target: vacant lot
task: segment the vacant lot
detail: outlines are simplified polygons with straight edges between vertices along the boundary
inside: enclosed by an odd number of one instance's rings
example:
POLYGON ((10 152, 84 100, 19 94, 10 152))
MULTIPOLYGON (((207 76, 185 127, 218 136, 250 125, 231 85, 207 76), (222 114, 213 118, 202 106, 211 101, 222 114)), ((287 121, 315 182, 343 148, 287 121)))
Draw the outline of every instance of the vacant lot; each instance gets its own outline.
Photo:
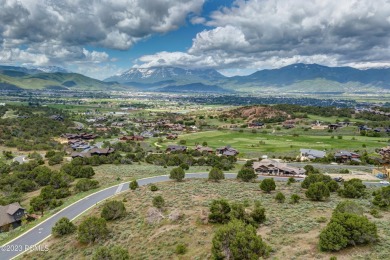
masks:
MULTIPOLYGON (((327 202, 312 202, 304 199, 298 204, 280 204, 275 202, 274 197, 276 192, 265 194, 260 191, 257 183, 243 183, 233 180, 225 180, 219 183, 212 183, 205 180, 192 180, 179 183, 170 182, 158 184, 159 191, 152 193, 148 187, 143 187, 135 191, 129 191, 121 194, 114 199, 125 201, 128 214, 122 219, 108 223, 110 234, 108 238, 98 243, 91 245, 82 245, 76 241, 76 234, 60 239, 51 238, 43 243, 49 245, 49 251, 26 255, 23 259, 90 259, 93 253, 99 245, 120 245, 129 250, 132 259, 206 259, 210 258, 211 242, 214 232, 218 225, 204 224, 199 220, 207 214, 208 206, 213 199, 225 198, 231 201, 246 202, 250 204, 255 200, 260 200, 266 209, 267 221, 259 227, 258 232, 273 250, 269 259, 328 259, 333 255, 340 259, 390 259, 390 246, 388 242, 390 231, 388 227, 390 223, 390 216, 388 212, 382 212, 383 218, 375 219, 368 214, 369 208, 369 200, 365 199, 358 201, 364 208, 368 217, 377 224, 380 237, 380 242, 376 245, 352 248, 333 254, 320 252, 317 247, 319 233, 329 219, 332 211, 341 199, 334 193, 327 202), (152 198, 160 194, 165 200, 166 206, 162 213, 164 217, 160 223, 148 224, 146 220, 148 209, 152 207, 152 198), (175 254, 175 248, 178 243, 185 243, 188 247, 188 251, 185 255, 180 257, 175 254), (174 211, 178 211, 184 215, 181 220, 174 222, 168 219, 168 215, 174 211)), ((288 199, 295 192, 304 198, 303 192, 297 183, 289 187, 284 183, 277 183, 277 191, 283 192, 288 199)), ((76 225, 88 216, 99 216, 102 208, 101 204, 78 219, 76 225)))

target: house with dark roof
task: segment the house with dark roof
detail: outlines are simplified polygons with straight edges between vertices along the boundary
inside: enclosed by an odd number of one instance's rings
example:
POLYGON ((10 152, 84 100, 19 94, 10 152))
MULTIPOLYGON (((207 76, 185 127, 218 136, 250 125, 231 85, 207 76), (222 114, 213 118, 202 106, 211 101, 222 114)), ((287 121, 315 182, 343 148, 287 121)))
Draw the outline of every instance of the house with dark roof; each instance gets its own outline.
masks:
POLYGON ((88 152, 92 155, 91 156, 97 155, 99 156, 104 155, 106 156, 114 152, 116 150, 113 148, 93 148, 88 152))
POLYGON ((11 204, 3 206, 0 206, 0 232, 4 232, 8 231, 11 227, 15 228, 21 225, 21 221, 22 219, 25 215, 25 209, 21 207, 19 203, 16 202, 11 204))
POLYGON ((166 138, 170 140, 174 140, 178 138, 178 135, 173 133, 169 134, 168 134, 166 138))
POLYGON ((342 125, 340 124, 329 124, 328 127, 328 129, 333 130, 337 130, 337 129, 342 127, 342 125))
POLYGON ((252 128, 256 129, 263 128, 265 124, 262 122, 255 121, 248 123, 248 128, 252 128))
POLYGON ((144 137, 139 135, 133 135, 131 136, 123 136, 119 139, 122 141, 129 141, 127 140, 134 141, 143 141, 144 139, 144 137))
POLYGON ((187 147, 186 146, 178 145, 169 145, 166 150, 167 153, 176 152, 185 152, 187 151, 187 147))
POLYGON ((215 151, 211 148, 206 146, 197 145, 194 150, 199 151, 201 153, 212 153, 215 151))
POLYGON ((233 148, 228 145, 229 146, 221 147, 216 149, 216 155, 220 155, 221 157, 221 155, 230 156, 235 156, 239 154, 239 151, 233 148))
POLYGON ((326 152, 318 150, 310 149, 300 149, 300 157, 301 161, 305 161, 309 160, 320 159, 324 158, 326 156, 326 152))
POLYGON ((345 163, 353 161, 354 162, 359 163, 361 162, 360 157, 360 155, 356 153, 343 150, 344 151, 339 151, 335 153, 334 157, 337 162, 345 163))
POLYGON ((255 172, 261 175, 280 176, 294 176, 298 177, 302 176, 306 173, 305 169, 296 167, 289 166, 285 163, 280 162, 276 160, 267 159, 263 159, 262 161, 256 162, 253 163, 253 168, 255 172))

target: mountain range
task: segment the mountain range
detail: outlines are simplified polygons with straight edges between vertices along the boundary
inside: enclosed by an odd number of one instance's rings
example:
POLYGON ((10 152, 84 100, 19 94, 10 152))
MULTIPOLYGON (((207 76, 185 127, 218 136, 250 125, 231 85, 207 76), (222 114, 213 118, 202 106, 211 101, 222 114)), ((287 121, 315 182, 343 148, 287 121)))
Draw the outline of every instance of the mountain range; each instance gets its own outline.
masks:
POLYGON ((123 90, 127 88, 115 82, 106 82, 91 78, 77 73, 73 73, 59 67, 54 66, 46 67, 28 67, 6 66, 0 66, 0 90, 39 89, 62 90, 99 90, 101 91, 109 89, 114 90, 123 90))
POLYGON ((143 89, 156 89, 170 85, 187 85, 193 83, 201 83, 207 85, 218 86, 228 90, 243 91, 278 91, 282 90, 290 92, 344 92, 365 91, 385 89, 390 90, 390 68, 384 68, 360 70, 350 67, 331 67, 315 64, 307 64, 300 63, 290 65, 277 69, 262 70, 246 76, 225 77, 214 69, 188 69, 169 67, 133 68, 121 74, 109 78, 104 81, 116 81, 122 84, 143 89))
POLYGON ((390 90, 390 68, 379 68, 362 70, 349 67, 331 67, 315 64, 305 64, 299 63, 290 65, 277 69, 262 70, 246 76, 227 77, 213 69, 194 69, 170 67, 133 68, 122 73, 108 78, 102 81, 79 74, 70 72, 58 67, 36 67, 30 68, 11 66, 0 66, 0 89, 55 89, 64 90, 68 89, 83 90, 132 90, 174 92, 215 92, 219 93, 246 92, 303 92, 307 93, 314 92, 366 92, 390 90))

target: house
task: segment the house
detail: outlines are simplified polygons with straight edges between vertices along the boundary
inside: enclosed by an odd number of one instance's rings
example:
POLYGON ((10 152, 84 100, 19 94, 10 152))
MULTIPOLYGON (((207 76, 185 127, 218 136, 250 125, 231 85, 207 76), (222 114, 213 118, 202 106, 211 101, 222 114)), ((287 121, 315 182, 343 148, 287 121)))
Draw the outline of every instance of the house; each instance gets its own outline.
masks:
POLYGON ((60 115, 53 115, 49 117, 51 119, 56 121, 60 121, 60 122, 64 121, 64 117, 60 115))
POLYGON ((106 156, 114 152, 116 150, 113 148, 93 148, 88 152, 92 155, 90 156, 99 155, 97 156, 104 155, 106 156))
POLYGON ((131 136, 123 136, 119 139, 122 141, 129 141, 127 140, 134 141, 143 141, 144 139, 144 137, 139 135, 133 135, 131 136))
POLYGON ((342 125, 338 124, 329 124, 328 127, 328 129, 333 130, 337 130, 337 129, 342 127, 342 125))
POLYGON ((379 150, 379 153, 386 162, 390 157, 390 146, 386 146, 388 147, 384 147, 379 150))
POLYGON ((252 128, 256 129, 263 128, 265 124, 262 122, 255 121, 248 123, 248 128, 252 128))
POLYGON ((347 151, 339 151, 335 153, 334 157, 337 162, 346 163, 351 161, 359 163, 361 162, 360 159, 360 155, 356 153, 347 151))
POLYGON ((178 135, 176 134, 169 134, 166 138, 170 140, 174 140, 178 138, 178 135))
POLYGON ((87 158, 91 157, 91 154, 88 152, 72 152, 70 156, 74 159, 75 158, 87 158))
POLYGON ((255 161, 253 164, 253 169, 254 169, 256 173, 263 175, 282 176, 282 175, 302 177, 306 173, 305 169, 289 166, 285 163, 282 163, 278 161, 269 159, 264 159, 256 163, 255 161))
POLYGON ((300 157, 301 161, 312 160, 317 159, 321 159, 325 157, 326 156, 326 152, 312 149, 300 149, 300 157))
POLYGON ((4 232, 9 230, 12 225, 12 228, 15 228, 21 225, 21 221, 22 219, 25 215, 25 209, 21 207, 19 203, 16 202, 11 204, 3 206, 0 206, 0 232, 4 232))
POLYGON ((229 146, 224 146, 226 147, 221 147, 216 149, 216 155, 235 156, 239 154, 238 150, 235 149, 229 146))
POLYGON ((140 135, 145 138, 149 138, 153 137, 154 134, 151 132, 149 131, 145 131, 140 134, 140 135))
POLYGON ((194 150, 199 151, 201 153, 210 153, 210 154, 214 152, 214 150, 212 148, 204 146, 198 145, 197 145, 194 150))
POLYGON ((166 150, 167 153, 176 152, 185 152, 187 151, 187 147, 186 146, 176 145, 169 145, 166 150))
POLYGON ((370 128, 366 125, 360 125, 362 126, 358 126, 359 131, 369 131, 373 129, 371 128, 370 128))

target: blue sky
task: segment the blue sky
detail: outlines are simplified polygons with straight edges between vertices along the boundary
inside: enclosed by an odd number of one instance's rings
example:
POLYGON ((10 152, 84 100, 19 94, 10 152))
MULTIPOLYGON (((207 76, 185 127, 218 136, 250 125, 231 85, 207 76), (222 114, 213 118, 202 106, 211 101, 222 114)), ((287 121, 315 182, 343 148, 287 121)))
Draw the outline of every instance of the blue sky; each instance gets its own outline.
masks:
POLYGON ((162 0, 0 0, 0 63, 11 65, 40 66, 56 65, 96 78, 103 79, 133 67, 174 66, 190 68, 213 68, 228 76, 249 74, 257 70, 282 67, 294 63, 317 63, 330 66, 350 66, 358 68, 383 67, 390 67, 390 2, 383 0, 311 0, 162 0))

